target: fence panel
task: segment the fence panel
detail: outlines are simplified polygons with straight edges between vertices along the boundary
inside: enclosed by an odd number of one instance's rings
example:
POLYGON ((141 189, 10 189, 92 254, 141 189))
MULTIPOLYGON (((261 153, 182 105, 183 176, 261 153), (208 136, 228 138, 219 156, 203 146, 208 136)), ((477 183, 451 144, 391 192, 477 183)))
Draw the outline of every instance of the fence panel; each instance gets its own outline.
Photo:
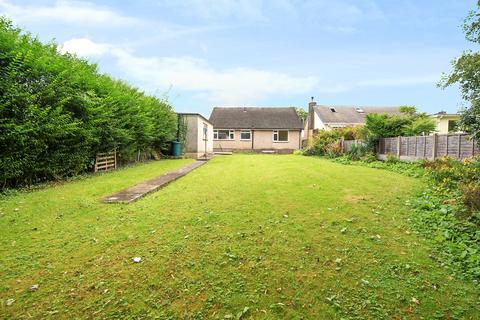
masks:
MULTIPOLYGON (((387 155, 392 155, 397 156, 400 160, 409 161, 423 159, 433 159, 446 156, 461 160, 470 157, 480 155, 479 143, 466 134, 435 134, 428 136, 394 137, 380 139, 377 148, 377 156, 381 159, 386 159, 387 155)), ((362 144, 362 140, 345 140, 343 143, 343 151, 347 152, 353 144, 362 144)))
POLYGON ((415 136, 407 137, 385 138, 380 139, 378 153, 379 158, 385 158, 390 154, 395 155, 403 160, 433 159, 446 156, 460 160, 480 154, 477 142, 472 139, 469 135, 463 134, 435 134, 430 136, 415 136), (392 145, 395 139, 400 148, 400 150, 392 145))

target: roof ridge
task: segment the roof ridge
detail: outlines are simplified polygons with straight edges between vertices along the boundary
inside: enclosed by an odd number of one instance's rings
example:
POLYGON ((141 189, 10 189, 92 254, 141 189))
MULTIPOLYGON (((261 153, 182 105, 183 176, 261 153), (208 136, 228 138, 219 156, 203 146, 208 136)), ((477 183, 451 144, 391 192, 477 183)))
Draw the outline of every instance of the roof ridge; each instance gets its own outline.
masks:
POLYGON ((217 109, 232 109, 241 108, 260 109, 295 109, 295 107, 291 106, 215 106, 212 108, 217 109))
POLYGON ((342 108, 365 108, 363 107, 372 108, 399 108, 402 106, 384 106, 376 105, 378 106, 366 105, 317 105, 314 107, 324 107, 331 108, 329 107, 342 108))
POLYGON ((214 107, 210 116, 210 121, 218 128, 228 128, 232 129, 241 128, 251 128, 280 129, 293 129, 298 130, 304 127, 303 126, 294 107, 290 106, 286 107, 246 106, 237 106, 235 107, 232 106, 228 107, 214 107))

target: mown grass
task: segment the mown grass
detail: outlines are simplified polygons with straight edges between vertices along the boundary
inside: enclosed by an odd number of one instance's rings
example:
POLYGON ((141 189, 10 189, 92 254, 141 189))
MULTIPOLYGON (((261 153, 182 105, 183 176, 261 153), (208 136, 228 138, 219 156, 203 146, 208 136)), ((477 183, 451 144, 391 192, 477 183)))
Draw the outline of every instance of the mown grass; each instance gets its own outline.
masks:
POLYGON ((3 301, 0 313, 6 318, 124 318, 135 319, 216 318, 307 319, 344 318, 357 319, 478 318, 479 296, 472 285, 453 276, 429 257, 430 243, 409 231, 407 221, 409 214, 404 202, 423 187, 422 181, 383 170, 337 164, 321 159, 296 156, 236 155, 217 158, 158 192, 130 205, 101 204, 97 200, 102 196, 185 164, 188 160, 162 161, 31 192, 24 192, 2 198, 0 205, 0 297, 3 301), (131 259, 137 256, 142 257, 141 263, 133 263, 131 259), (28 291, 32 284, 40 285, 37 291, 28 291), (16 300, 6 307, 6 299, 16 300))

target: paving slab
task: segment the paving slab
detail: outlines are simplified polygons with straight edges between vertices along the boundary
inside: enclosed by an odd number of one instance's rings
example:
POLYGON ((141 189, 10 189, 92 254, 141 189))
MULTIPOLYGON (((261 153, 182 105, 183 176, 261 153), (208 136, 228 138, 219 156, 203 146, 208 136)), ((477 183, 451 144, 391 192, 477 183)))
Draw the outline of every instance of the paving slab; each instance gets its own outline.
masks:
POLYGON ((141 198, 150 193, 154 192, 167 185, 171 182, 176 180, 179 178, 184 176, 193 170, 205 164, 208 161, 197 161, 187 165, 179 169, 175 170, 133 186, 111 195, 105 197, 101 199, 101 202, 108 203, 130 203, 135 201, 141 198))

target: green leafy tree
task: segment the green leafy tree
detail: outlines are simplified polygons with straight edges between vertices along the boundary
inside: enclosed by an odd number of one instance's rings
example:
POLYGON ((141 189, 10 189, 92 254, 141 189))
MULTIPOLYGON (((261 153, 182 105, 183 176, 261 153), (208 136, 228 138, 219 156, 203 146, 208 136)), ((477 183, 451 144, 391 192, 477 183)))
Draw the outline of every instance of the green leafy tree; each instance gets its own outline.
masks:
POLYGON ((400 111, 404 114, 411 116, 415 115, 417 112, 417 110, 415 106, 410 106, 406 105, 408 106, 402 106, 400 107, 400 111))
POLYGON ((408 136, 412 136, 431 133, 435 130, 435 125, 431 118, 425 115, 421 115, 416 117, 415 117, 408 123, 404 125, 403 130, 403 135, 408 136))
POLYGON ((167 142, 175 137, 177 122, 175 114, 168 102, 147 95, 126 83, 99 73, 96 65, 69 54, 60 54, 55 43, 43 44, 36 38, 14 26, 8 19, 0 17, 0 187, 23 185, 75 175, 88 170, 92 167, 96 153, 107 151, 117 148, 121 161, 130 161, 137 152, 163 148, 167 142))
POLYGON ((366 123, 364 129, 365 140, 368 147, 373 150, 375 146, 380 138, 402 136, 412 136, 432 133, 435 129, 435 125, 432 119, 425 113, 418 113, 415 106, 402 106, 400 109, 402 113, 401 115, 375 114, 368 114, 366 117, 366 123))
MULTIPOLYGON (((453 70, 448 74, 443 76, 439 84, 443 88, 450 86, 454 84, 459 84, 462 97, 470 105, 461 112, 460 127, 480 140, 480 53, 469 50, 464 52, 452 62, 453 70)), ((476 10, 471 11, 465 20, 463 28, 467 40, 473 43, 480 44, 480 1, 478 1, 476 10)))
POLYGON ((296 112, 297 112, 297 114, 302 122, 302 123, 306 120, 308 116, 308 112, 303 109, 304 108, 297 108, 299 107, 295 108, 296 112))

